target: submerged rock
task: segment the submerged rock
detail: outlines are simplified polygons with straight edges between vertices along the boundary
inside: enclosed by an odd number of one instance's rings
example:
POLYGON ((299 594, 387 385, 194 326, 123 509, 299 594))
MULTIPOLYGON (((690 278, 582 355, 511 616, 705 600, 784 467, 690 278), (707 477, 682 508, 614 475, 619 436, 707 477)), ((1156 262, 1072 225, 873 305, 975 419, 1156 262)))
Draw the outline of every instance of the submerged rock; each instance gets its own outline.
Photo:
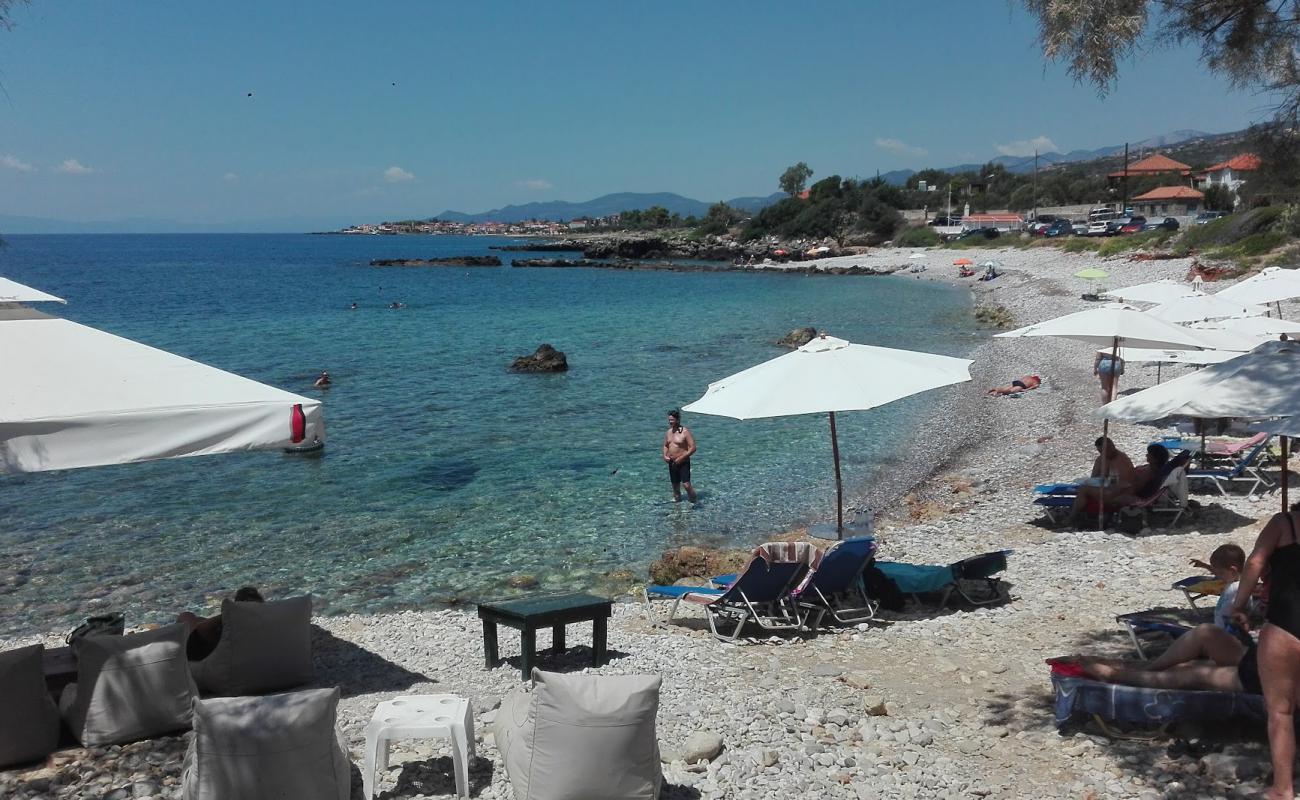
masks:
POLYGON ((510 368, 512 371, 533 373, 544 372, 560 372, 567 371, 568 367, 566 354, 557 350, 551 345, 544 342, 532 355, 516 357, 510 368))
POLYGON ((805 327, 792 330, 787 334, 776 342, 777 345, 793 349, 797 349, 816 338, 818 334, 816 328, 810 327, 805 327))
POLYGON ((656 584, 670 585, 684 578, 706 579, 715 575, 734 572, 744 567, 748 557, 746 553, 739 551, 728 551, 692 546, 683 546, 674 551, 667 551, 649 567, 650 576, 656 584))

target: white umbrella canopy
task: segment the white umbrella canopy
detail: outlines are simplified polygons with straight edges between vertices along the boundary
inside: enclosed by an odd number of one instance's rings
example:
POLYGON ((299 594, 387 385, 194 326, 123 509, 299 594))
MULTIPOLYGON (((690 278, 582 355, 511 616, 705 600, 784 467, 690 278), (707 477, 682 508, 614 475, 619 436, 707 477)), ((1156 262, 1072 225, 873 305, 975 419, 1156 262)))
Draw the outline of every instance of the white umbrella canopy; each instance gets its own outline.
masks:
MULTIPOLYGON (((1242 355, 1241 351, 1217 350, 1173 350, 1150 348, 1129 348, 1121 347, 1116 351, 1119 358, 1136 363, 1164 363, 1201 365, 1221 363, 1242 355)), ((1113 352, 1108 347, 1097 351, 1106 354, 1113 352)))
POLYGON ((1194 293, 1193 287, 1189 284, 1167 279, 1156 281, 1104 292, 1102 296, 1114 298, 1129 302, 1137 302, 1157 304, 1166 303, 1194 293))
POLYGON ((743 420, 820 413, 829 414, 837 489, 837 531, 843 532, 843 496, 835 421, 835 412, 871 409, 931 389, 969 381, 971 360, 939 355, 858 344, 822 335, 796 350, 711 383, 702 398, 683 407, 685 411, 728 417, 743 420))
POLYGON ((1300 342, 1279 342, 1264 342, 1250 352, 1227 361, 1177 378, 1104 405, 1096 413, 1104 419, 1136 422, 1149 421, 1175 415, 1205 418, 1226 417, 1266 418, 1300 416, 1300 342))
MULTIPOLYGON (((1300 333, 1300 322, 1295 322, 1273 317, 1244 317, 1223 319, 1212 323, 1215 327, 1220 327, 1249 335, 1266 336, 1271 338, 1283 333, 1291 334, 1300 333)), ((1201 326, 1193 324, 1193 329, 1201 326)))
POLYGON ((0 303, 54 302, 66 304, 66 300, 0 276, 0 303))
POLYGON ((325 440, 321 401, 303 397, 87 326, 22 308, 0 312, 0 353, 4 353, 5 380, 0 386, 0 474, 67 469, 239 451, 282 448, 325 440))
POLYGON ((1265 304, 1300 297, 1300 277, 1295 270, 1270 267, 1257 274, 1219 292, 1215 296, 1228 301, 1250 304, 1265 304))
POLYGON ((1209 349, 1242 353, 1250 351, 1271 337, 1245 333, 1222 327, 1216 323, 1202 323, 1191 328, 1192 332, 1209 349))
POLYGON ((1043 336, 1074 339, 1098 346, 1175 349, 1204 349, 1204 345, 1197 339, 1192 331, 1121 304, 1108 304, 1101 307, 1085 310, 995 335, 999 338, 1014 338, 1043 336))
POLYGON ((1171 322, 1190 322, 1235 317, 1261 316, 1267 310, 1261 307, 1239 302, 1216 295, 1198 293, 1178 298, 1150 309, 1146 313, 1156 318, 1171 322))

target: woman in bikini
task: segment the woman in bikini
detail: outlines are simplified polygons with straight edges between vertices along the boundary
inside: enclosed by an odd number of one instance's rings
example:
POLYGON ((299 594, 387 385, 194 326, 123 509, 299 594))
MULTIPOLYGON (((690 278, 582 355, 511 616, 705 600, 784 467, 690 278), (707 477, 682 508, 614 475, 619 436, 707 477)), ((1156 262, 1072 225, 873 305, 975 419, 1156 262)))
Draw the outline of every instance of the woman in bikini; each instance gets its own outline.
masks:
POLYGON ((1295 747, 1294 712, 1300 697, 1300 544, 1297 540, 1297 519, 1300 515, 1300 503, 1296 503, 1287 512, 1276 514, 1263 528, 1247 561, 1232 611, 1234 620, 1245 629, 1248 625, 1246 607, 1262 575, 1268 573, 1269 597, 1265 623, 1260 631, 1258 651, 1259 669, 1268 720, 1268 731, 1273 772, 1273 784, 1266 797, 1270 800, 1292 800, 1295 747))

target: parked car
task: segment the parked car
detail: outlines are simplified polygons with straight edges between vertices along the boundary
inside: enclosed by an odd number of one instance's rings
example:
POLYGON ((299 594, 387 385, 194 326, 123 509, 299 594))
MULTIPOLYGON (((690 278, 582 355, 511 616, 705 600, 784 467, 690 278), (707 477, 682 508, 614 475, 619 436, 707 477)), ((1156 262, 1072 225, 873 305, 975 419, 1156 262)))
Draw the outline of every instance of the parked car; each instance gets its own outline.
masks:
POLYGON ((1074 226, 1069 220, 1063 219, 1057 219, 1045 228, 1042 232, 1043 237, 1054 238, 1062 236, 1069 236, 1074 234, 1074 226))
POLYGON ((1131 216, 1119 229, 1119 234, 1131 234, 1138 233, 1144 230, 1147 222, 1145 216, 1131 216))
POLYGON ((1216 211, 1203 211, 1198 214, 1193 221, 1194 224, 1203 225, 1227 215, 1226 212, 1216 211))
POLYGON ((1145 224, 1145 217, 1139 216, 1127 216, 1114 219, 1107 223, 1106 235, 1111 236, 1138 231, 1140 231, 1145 224), (1131 227, 1134 223, 1138 223, 1138 227, 1131 230, 1125 231, 1125 227, 1131 227))
POLYGON ((981 228, 975 228, 965 231, 956 237, 956 240, 964 240, 982 237, 989 240, 998 238, 1001 234, 997 228, 991 227, 985 227, 981 228))
POLYGON ((1173 217, 1167 217, 1162 220, 1149 222, 1145 226, 1145 230, 1160 230, 1177 231, 1180 227, 1179 221, 1173 217))
POLYGON ((1107 227, 1109 223, 1107 220, 1094 220, 1089 222, 1086 233, 1087 236, 1103 236, 1107 234, 1107 227))
POLYGON ((945 227, 950 226, 957 226, 961 225, 961 216, 937 216, 927 223, 932 226, 941 226, 945 227))
POLYGON ((1061 219, 1055 215, 1048 214, 1044 214, 1037 217, 1026 225, 1026 230, 1032 235, 1043 235, 1049 226, 1061 219))
POLYGON ((1071 223, 1074 235, 1084 236, 1088 234, 1089 223, 1085 221, 1075 221, 1071 223))

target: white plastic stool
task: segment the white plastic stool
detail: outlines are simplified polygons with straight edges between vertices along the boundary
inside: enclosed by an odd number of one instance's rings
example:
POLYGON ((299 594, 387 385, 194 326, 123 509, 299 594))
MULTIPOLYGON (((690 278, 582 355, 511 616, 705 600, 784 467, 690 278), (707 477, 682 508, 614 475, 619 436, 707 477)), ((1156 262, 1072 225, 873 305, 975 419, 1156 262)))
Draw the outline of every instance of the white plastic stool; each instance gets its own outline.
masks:
POLYGON ((434 694, 402 697, 379 703, 367 728, 363 782, 366 800, 374 797, 376 770, 388 768, 389 744, 393 739, 446 738, 451 739, 457 796, 469 798, 468 766, 470 758, 474 756, 474 734, 472 713, 468 700, 450 695, 434 694))

